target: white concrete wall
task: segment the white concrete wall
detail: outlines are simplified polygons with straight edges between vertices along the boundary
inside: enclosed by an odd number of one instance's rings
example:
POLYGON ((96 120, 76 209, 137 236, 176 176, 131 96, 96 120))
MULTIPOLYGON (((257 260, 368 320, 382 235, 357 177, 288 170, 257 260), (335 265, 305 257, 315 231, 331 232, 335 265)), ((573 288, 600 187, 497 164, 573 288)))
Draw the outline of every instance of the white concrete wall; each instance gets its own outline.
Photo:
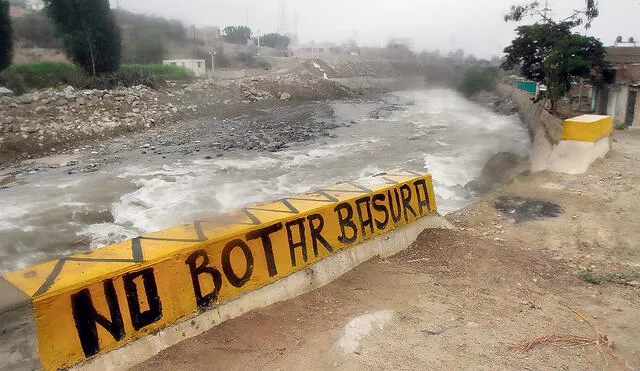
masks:
POLYGON ((184 67, 194 72, 197 77, 206 77, 206 64, 204 59, 183 59, 181 60, 164 60, 162 64, 169 65, 175 65, 179 66, 184 67))

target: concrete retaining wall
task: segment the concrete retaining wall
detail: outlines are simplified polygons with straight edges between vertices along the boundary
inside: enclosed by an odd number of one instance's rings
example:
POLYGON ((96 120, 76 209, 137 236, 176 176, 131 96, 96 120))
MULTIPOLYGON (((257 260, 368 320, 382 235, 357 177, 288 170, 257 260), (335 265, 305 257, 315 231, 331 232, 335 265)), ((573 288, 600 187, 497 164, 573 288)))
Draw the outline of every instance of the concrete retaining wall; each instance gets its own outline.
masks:
POLYGON ((551 114, 540 105, 532 102, 532 95, 508 85, 498 83, 497 90, 502 97, 513 101, 517 104, 520 118, 528 129, 532 140, 532 147, 529 157, 532 172, 544 171, 546 170, 574 174, 584 173, 596 159, 604 157, 611 149, 611 135, 613 127, 613 122, 611 116, 585 115, 563 121, 551 114))
POLYGON ((408 246, 424 228, 438 223, 433 217, 422 218, 437 213, 431 175, 397 170, 371 178, 339 184, 312 193, 286 198, 276 202, 258 205, 140 237, 129 241, 50 262, 6 275, 0 280, 0 350, 0 369, 66 368, 78 365, 99 369, 128 367, 175 343, 252 309, 294 296, 327 283, 372 256, 392 254, 408 246))

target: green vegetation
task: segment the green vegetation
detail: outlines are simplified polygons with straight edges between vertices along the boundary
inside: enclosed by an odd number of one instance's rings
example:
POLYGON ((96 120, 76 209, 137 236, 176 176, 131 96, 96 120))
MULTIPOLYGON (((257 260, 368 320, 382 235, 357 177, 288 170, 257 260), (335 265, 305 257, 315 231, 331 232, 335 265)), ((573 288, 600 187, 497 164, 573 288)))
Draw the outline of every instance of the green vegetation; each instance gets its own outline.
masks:
POLYGON ((291 42, 291 39, 287 36, 276 33, 270 33, 259 37, 261 46, 265 46, 282 50, 286 50, 291 42))
POLYGON ((156 64, 144 65, 130 64, 132 65, 122 65, 119 71, 127 72, 145 71, 160 79, 167 80, 191 80, 195 78, 194 72, 184 67, 180 66, 156 64))
POLYGON ((110 7, 109 0, 47 0, 46 9, 54 24, 57 32, 61 37, 68 57, 88 74, 95 76, 99 74, 117 71, 120 63, 121 54, 120 31, 110 7))
POLYGON ((11 63, 13 55, 13 41, 12 36, 13 32, 9 14, 9 3, 5 0, 0 0, 0 71, 1 71, 8 67, 11 63))
POLYGON ((251 29, 246 26, 229 26, 223 29, 222 35, 223 39, 228 42, 234 44, 242 45, 246 45, 251 37, 252 33, 251 29))
POLYGON ((465 71, 462 81, 458 86, 458 90, 468 98, 481 91, 492 91, 495 87, 495 81, 498 75, 498 69, 494 67, 483 68, 475 67, 465 71))
POLYGON ((506 58, 501 68, 508 70, 521 65, 521 72, 526 78, 547 85, 548 89, 543 98, 551 100, 551 110, 555 111, 558 100, 565 96, 571 88, 572 83, 580 79, 589 79, 596 85, 601 83, 604 78, 606 66, 604 59, 605 51, 601 41, 595 38, 573 33, 570 29, 583 24, 588 28, 591 24, 592 20, 598 16, 597 4, 592 0, 587 0, 585 9, 577 10, 570 16, 558 22, 549 18, 539 10, 540 3, 535 2, 522 6, 512 6, 510 13, 505 16, 505 21, 520 21, 527 15, 538 15, 542 17, 541 22, 530 25, 520 26, 516 29, 517 37, 512 41, 511 45, 505 48, 506 58))
POLYGON ((632 273, 616 273, 602 274, 596 273, 590 268, 577 268, 577 275, 584 281, 591 284, 600 285, 606 282, 610 282, 620 284, 628 284, 635 280, 640 279, 640 272, 632 273))
POLYGON ((17 94, 21 94, 30 89, 40 89, 64 85, 76 85, 85 79, 85 76, 80 68, 72 64, 55 62, 39 62, 41 63, 18 64, 14 64, 0 74, 0 79, 4 81, 8 88, 12 90, 17 94))
POLYGON ((94 77, 87 76, 80 68, 72 64, 55 62, 42 62, 40 63, 18 64, 11 66, 0 74, 0 79, 10 89, 20 95, 31 89, 41 89, 65 85, 69 85, 80 88, 113 89, 113 88, 140 85, 144 85, 154 88, 163 86, 165 80, 192 80, 194 76, 193 72, 181 66, 163 65, 122 65, 118 71, 94 77))

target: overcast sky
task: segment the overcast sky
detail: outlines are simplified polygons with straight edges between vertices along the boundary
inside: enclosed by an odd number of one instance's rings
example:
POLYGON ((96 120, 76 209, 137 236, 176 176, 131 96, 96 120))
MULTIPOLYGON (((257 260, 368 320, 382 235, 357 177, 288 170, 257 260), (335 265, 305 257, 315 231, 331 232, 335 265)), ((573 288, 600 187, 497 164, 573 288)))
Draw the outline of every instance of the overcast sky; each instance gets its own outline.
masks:
MULTIPOLYGON (((348 38, 355 38, 360 45, 383 46, 389 38, 411 38, 415 50, 439 50, 444 53, 460 48, 479 57, 502 55, 501 51, 513 37, 515 24, 503 22, 502 17, 516 0, 284 0, 286 17, 285 26, 289 32, 294 32, 296 28, 301 42, 317 41, 340 42, 348 38)), ((120 0, 121 7, 130 11, 178 19, 189 25, 210 26, 244 25, 248 22, 254 33, 258 30, 262 33, 279 31, 282 23, 281 11, 283 0, 120 0)), ((587 33, 601 39, 605 45, 611 45, 618 34, 626 38, 633 36, 640 41, 640 0, 600 0, 600 16, 587 33)), ((584 0, 548 0, 556 19, 571 14, 571 9, 583 8, 584 0)))

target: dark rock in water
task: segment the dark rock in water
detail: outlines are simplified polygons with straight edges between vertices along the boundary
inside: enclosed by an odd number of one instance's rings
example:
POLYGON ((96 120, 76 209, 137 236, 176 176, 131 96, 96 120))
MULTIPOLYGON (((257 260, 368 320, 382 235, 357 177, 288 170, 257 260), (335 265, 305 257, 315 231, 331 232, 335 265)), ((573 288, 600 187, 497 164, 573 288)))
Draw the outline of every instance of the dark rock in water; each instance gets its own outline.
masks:
POLYGON ((504 214, 513 218, 517 222, 515 223, 546 217, 556 217, 565 211, 560 205, 547 201, 514 196, 510 197, 503 196, 498 198, 494 204, 495 208, 504 214))
POLYGON ((480 195, 488 193, 499 188, 513 179, 518 174, 526 171, 526 163, 525 159, 512 153, 506 152, 501 152, 491 157, 487 163, 483 168, 481 175, 478 179, 468 182, 464 187, 473 194, 480 195))

